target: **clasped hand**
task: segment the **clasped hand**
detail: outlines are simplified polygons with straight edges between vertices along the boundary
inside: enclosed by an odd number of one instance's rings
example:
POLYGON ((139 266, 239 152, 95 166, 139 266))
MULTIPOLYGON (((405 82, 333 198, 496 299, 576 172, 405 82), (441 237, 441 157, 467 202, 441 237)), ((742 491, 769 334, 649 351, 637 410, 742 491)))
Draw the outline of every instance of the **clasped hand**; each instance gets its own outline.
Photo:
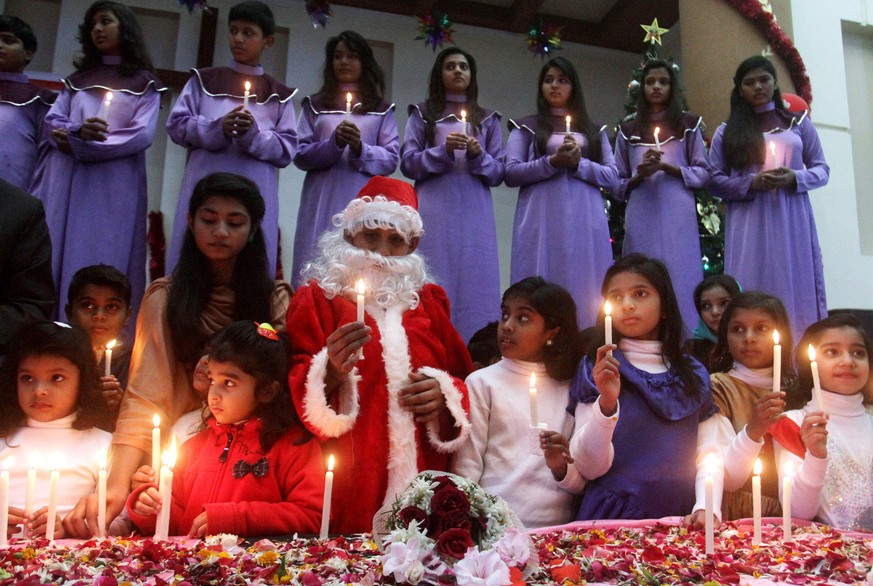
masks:
POLYGON ((782 188, 792 186, 796 183, 796 177, 795 173, 792 169, 785 167, 780 168, 765 170, 758 173, 754 176, 751 187, 755 190, 769 190, 782 188))
POLYGON ((223 118, 222 129, 226 137, 231 138, 244 135, 254 124, 254 119, 249 111, 243 108, 245 107, 241 105, 233 109, 223 118))
POLYGON ((549 159, 551 166, 558 168, 568 168, 573 169, 577 168, 581 159, 581 149, 572 136, 567 135, 562 143, 554 154, 549 159))
POLYGON ((447 135, 445 147, 447 153, 451 154, 453 151, 462 150, 466 151, 467 158, 476 158, 481 154, 482 150, 480 143, 474 138, 458 132, 453 132, 447 135))
POLYGON ((359 128, 353 123, 347 120, 343 120, 337 127, 335 131, 335 142, 338 148, 343 148, 348 146, 355 155, 360 156, 362 149, 362 142, 359 128))

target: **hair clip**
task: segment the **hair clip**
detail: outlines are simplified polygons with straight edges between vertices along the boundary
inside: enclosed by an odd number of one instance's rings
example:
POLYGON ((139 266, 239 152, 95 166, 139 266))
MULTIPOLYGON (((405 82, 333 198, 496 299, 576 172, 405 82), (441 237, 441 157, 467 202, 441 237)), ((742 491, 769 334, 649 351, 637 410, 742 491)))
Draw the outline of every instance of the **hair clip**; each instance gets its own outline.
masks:
POLYGON ((257 333, 262 336, 266 338, 275 341, 280 340, 276 331, 269 323, 265 322, 259 324, 256 322, 254 322, 257 327, 257 333))

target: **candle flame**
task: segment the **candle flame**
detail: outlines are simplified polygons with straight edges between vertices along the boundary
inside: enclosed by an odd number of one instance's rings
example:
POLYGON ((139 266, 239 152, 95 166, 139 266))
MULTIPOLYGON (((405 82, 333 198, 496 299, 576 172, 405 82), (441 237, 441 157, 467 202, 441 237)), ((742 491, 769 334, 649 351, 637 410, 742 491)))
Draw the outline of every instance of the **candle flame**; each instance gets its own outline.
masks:
POLYGON ((8 470, 11 466, 14 460, 14 458, 10 457, 3 460, 2 464, 0 464, 0 470, 9 472, 8 471, 8 470))
POLYGON ((246 81, 244 85, 246 91, 248 92, 251 88, 251 83, 248 81, 246 81))
POLYGON ((570 125, 571 123, 571 116, 567 115, 565 120, 567 125, 570 125))
POLYGON ((358 294, 360 295, 364 295, 365 293, 365 287, 364 280, 362 279, 358 279, 356 283, 355 289, 358 294))
POLYGON ((774 345, 778 345, 780 342, 780 337, 778 331, 779 330, 774 330, 773 335, 773 337, 774 345))
POLYGON ((788 461, 785 465, 785 472, 784 477, 789 478, 793 476, 794 472, 794 467, 792 462, 788 461))
POLYGON ((107 91, 105 95, 105 101, 107 102, 111 102, 113 95, 111 91, 107 91))
POLYGON ((350 104, 352 100, 352 94, 349 92, 346 97, 346 102, 350 104))
POLYGON ((462 122, 465 122, 466 120, 466 112, 465 110, 461 110, 461 118, 462 122))
POLYGON ((808 344, 808 353, 810 362, 814 362, 816 359, 816 353, 814 348, 812 344, 808 344))
POLYGON ((159 427, 160 425, 160 418, 158 414, 156 412, 153 416, 153 423, 154 427, 159 427))
POLYGON ((329 454, 328 465, 328 471, 333 471, 335 463, 335 459, 333 454, 329 454))
POLYGON ((775 156, 776 151, 776 147, 774 142, 770 140, 769 145, 771 153, 772 154, 775 156))
POLYGON ((607 316, 611 315, 612 309, 612 307, 609 301, 604 302, 604 314, 607 316))
POLYGON ((164 451, 162 459, 163 465, 167 467, 172 469, 176 462, 177 453, 175 437, 173 437, 170 446, 168 450, 164 451))
POLYGON ((658 127, 657 126, 654 130, 654 135, 656 138, 658 137, 660 132, 660 128, 658 127))
POLYGON ((706 470, 708 475, 712 475, 714 471, 718 464, 718 457, 713 453, 711 452, 705 456, 704 462, 704 466, 706 470))
POLYGON ((105 470, 107 465, 107 450, 103 450, 99 453, 98 458, 99 467, 101 470, 105 470))
POLYGON ((535 373, 532 372, 530 378, 530 386, 531 388, 535 388, 536 386, 536 377, 535 373))
POLYGON ((40 461, 40 454, 35 451, 30 454, 29 461, 29 469, 36 469, 37 465, 40 461))
POLYGON ((118 340, 114 339, 112 340, 106 344, 106 349, 113 349, 116 345, 118 340))
POLYGON ((755 463, 754 466, 753 471, 754 475, 760 475, 762 472, 762 463, 760 458, 757 458, 755 463))

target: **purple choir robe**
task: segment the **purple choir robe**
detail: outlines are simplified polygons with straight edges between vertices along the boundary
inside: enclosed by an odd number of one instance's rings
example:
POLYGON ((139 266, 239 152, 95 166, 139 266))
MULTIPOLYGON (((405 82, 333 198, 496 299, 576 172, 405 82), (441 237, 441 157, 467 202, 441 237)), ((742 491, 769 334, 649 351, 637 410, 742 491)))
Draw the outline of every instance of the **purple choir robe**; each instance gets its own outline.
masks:
POLYGON ((729 168, 724 152, 723 139, 725 124, 720 125, 713 138, 710 154, 713 194, 727 200, 725 247, 725 272, 735 277, 745 290, 761 290, 781 299, 787 310, 795 336, 799 336, 809 325, 827 316, 827 308, 821 252, 808 191, 826 185, 829 178, 829 171, 816 130, 807 116, 772 110, 758 114, 767 151, 764 165, 755 165, 742 169, 729 168), (796 188, 762 191, 750 189, 754 175, 764 169, 774 168, 774 156, 770 151, 771 141, 775 147, 775 166, 792 168, 796 177, 796 188))
MULTIPOLYGON (((511 266, 511 283, 530 276, 539 276, 559 284, 568 290, 576 302, 580 328, 592 327, 603 301, 600 291, 604 274, 612 263, 612 253, 607 218, 600 188, 613 189, 617 179, 617 171, 611 147, 604 128, 600 129, 601 164, 586 157, 590 147, 583 133, 573 133, 584 154, 576 170, 554 168, 549 161, 549 156, 554 153, 563 141, 566 133, 556 131, 549 140, 546 154, 537 155, 535 138, 536 116, 511 122, 511 131, 506 148, 505 182, 510 187, 520 186, 513 231, 511 266)), ((554 121, 554 128, 564 128, 564 121, 562 117, 554 121)))
POLYGON ((495 218, 490 188, 502 183, 504 173, 502 136, 499 113, 485 111, 481 132, 467 121, 467 133, 481 142, 482 152, 477 158, 467 158, 464 152, 448 154, 445 148, 446 136, 452 132, 463 132, 461 119, 455 114, 465 104, 449 102, 442 118, 436 121, 434 145, 426 144, 424 118, 425 104, 410 107, 404 142, 401 151, 401 170, 406 177, 414 180, 419 203, 419 210, 425 230, 418 249, 426 259, 434 279, 448 294, 451 310, 451 321, 466 342, 478 330, 499 317, 500 297, 499 260, 495 218))
POLYGON ((0 142, 0 178, 26 191, 31 183, 38 156, 39 145, 45 138, 45 131, 44 119, 56 97, 55 93, 29 83, 28 77, 23 73, 0 72, 0 131, 4 139, 0 142))
POLYGON ((169 137, 176 143, 188 149, 188 158, 173 223, 171 243, 168 250, 167 273, 171 272, 178 261, 187 226, 188 207, 194 187, 200 179, 214 172, 230 172, 244 176, 256 183, 265 202, 265 215, 261 225, 266 244, 270 275, 276 274, 278 250, 278 170, 291 164, 297 148, 296 117, 291 97, 297 92, 264 73, 260 66, 248 66, 232 61, 228 67, 196 69, 181 93, 168 118, 166 126, 169 137), (228 140, 223 131, 223 119, 229 112, 243 104, 245 81, 252 83, 248 109, 256 123, 242 136, 228 140))
POLYGON ((615 160, 619 175, 619 181, 615 196, 619 201, 627 201, 624 238, 622 254, 641 253, 661 260, 667 265, 679 304, 687 336, 692 332, 699 318, 693 299, 694 288, 703 278, 695 196, 693 190, 704 188, 709 179, 709 166, 702 134, 702 118, 685 113, 682 128, 671 129, 658 117, 652 116, 649 128, 642 137, 635 134, 635 122, 631 121, 620 126, 616 135, 615 160), (647 150, 656 148, 653 132, 655 125, 660 127, 662 161, 680 169, 682 177, 675 177, 660 170, 629 191, 628 185, 647 150))
POLYGON ((141 70, 130 76, 122 76, 119 65, 120 58, 104 57, 104 63, 94 68, 72 74, 45 119, 47 143, 42 149, 31 187, 32 193, 43 201, 52 242, 52 269, 59 297, 58 312, 67 303, 67 288, 75 272, 86 266, 101 263, 112 265, 126 275, 131 282, 134 317, 144 292, 146 280, 146 241, 147 191, 145 151, 153 142, 160 105, 160 92, 166 90, 154 73, 141 70), (86 119, 100 115, 106 94, 110 89, 113 94, 108 116, 109 131, 105 142, 81 140, 77 135, 86 119), (50 134, 57 129, 66 129, 72 154, 61 151, 50 134))
POLYGON ((295 286, 302 284, 299 273, 315 254, 318 239, 324 231, 334 228, 332 217, 343 210, 373 175, 389 175, 395 171, 399 156, 399 138, 394 113, 394 104, 383 103, 373 112, 346 114, 344 93, 341 105, 338 101, 334 109, 325 110, 318 107, 312 95, 303 99, 298 130, 298 151, 294 161, 295 165, 306 173, 302 189, 295 233, 291 282, 295 286), (363 145, 360 158, 347 148, 339 149, 334 141, 335 129, 347 117, 359 128, 363 145))

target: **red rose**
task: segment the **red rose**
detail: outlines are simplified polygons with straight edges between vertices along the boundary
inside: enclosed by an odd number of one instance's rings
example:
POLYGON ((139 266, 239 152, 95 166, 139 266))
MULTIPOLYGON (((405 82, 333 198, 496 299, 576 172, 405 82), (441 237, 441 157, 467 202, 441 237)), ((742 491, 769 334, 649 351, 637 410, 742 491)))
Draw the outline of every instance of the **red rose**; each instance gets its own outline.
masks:
POLYGON ((431 503, 431 508, 434 516, 438 518, 446 528, 455 526, 469 516, 470 508, 470 503, 466 494, 459 489, 453 486, 447 486, 432 496, 431 503))
POLYGON ((436 548, 437 553, 441 556, 454 558, 459 560, 463 558, 469 548, 473 547, 474 543, 468 532, 461 529, 453 528, 442 532, 437 539, 436 548))
POLYGON ((421 508, 413 506, 409 506, 399 511, 398 516, 403 526, 408 528, 411 522, 415 521, 419 521, 419 527, 424 528, 427 520, 427 513, 421 508))

